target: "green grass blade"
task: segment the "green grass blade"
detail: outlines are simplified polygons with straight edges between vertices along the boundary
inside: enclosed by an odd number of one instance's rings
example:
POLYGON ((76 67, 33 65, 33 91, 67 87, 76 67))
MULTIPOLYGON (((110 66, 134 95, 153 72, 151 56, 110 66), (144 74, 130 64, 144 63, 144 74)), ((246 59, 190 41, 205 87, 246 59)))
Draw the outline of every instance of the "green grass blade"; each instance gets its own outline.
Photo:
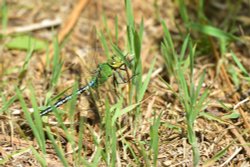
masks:
POLYGON ((50 128, 48 127, 46 127, 47 134, 53 146, 58 157, 61 161, 64 166, 67 167, 70 165, 68 164, 67 160, 64 155, 66 154, 64 152, 61 147, 56 144, 56 141, 54 137, 51 132, 50 128))
POLYGON ((182 46, 180 56, 180 61, 183 61, 185 56, 186 50, 187 52, 187 47, 190 39, 190 35, 188 34, 185 39, 182 46))
POLYGON ((199 20, 204 20, 205 16, 204 11, 204 0, 199 0, 198 3, 198 11, 197 9, 198 13, 198 16, 199 20))
POLYGON ((112 118, 111 123, 112 121, 112 126, 114 126, 117 119, 118 118, 127 113, 131 111, 139 105, 141 104, 139 103, 135 103, 137 104, 130 105, 127 107, 123 109, 118 112, 119 111, 115 112, 115 113, 113 117, 112 118))
POLYGON ((105 14, 104 12, 102 19, 103 18, 104 25, 105 27, 105 31, 108 39, 110 43, 113 43, 113 39, 112 39, 110 30, 108 26, 107 19, 106 15, 105 14))
MULTIPOLYGON (((192 43, 192 41, 189 42, 190 51, 189 55, 190 65, 190 83, 192 87, 193 85, 193 76, 194 72, 193 74, 194 67, 194 65, 195 53, 194 55, 196 47, 197 46, 193 46, 192 43)), ((192 88, 191 91, 193 91, 192 88)))
POLYGON ((151 65, 150 64, 150 68, 147 75, 145 80, 142 85, 141 89, 140 89, 138 97, 138 101, 141 101, 142 100, 147 89, 150 81, 151 75, 153 71, 156 60, 156 59, 155 57, 151 65))
POLYGON ((97 148, 97 152, 96 150, 93 160, 93 162, 91 166, 91 167, 95 167, 99 166, 99 163, 101 159, 102 149, 102 147, 98 146, 97 148))
POLYGON ((144 30, 144 20, 142 19, 140 24, 139 31, 139 39, 141 40, 140 43, 142 43, 144 30))
MULTIPOLYGON (((241 81, 238 76, 239 74, 236 69, 238 68, 230 64, 227 69, 230 76, 231 76, 231 80, 232 80, 235 87, 235 88, 239 88, 240 86, 241 81)), ((243 75, 247 75, 244 73, 243 71, 243 75)), ((249 78, 250 80, 250 77, 249 78)))
POLYGON ((55 39, 54 37, 53 43, 54 49, 53 62, 52 77, 51 84, 52 82, 52 87, 54 87, 57 83, 60 76, 63 63, 61 62, 60 53, 60 48, 59 44, 56 37, 55 39))
POLYGON ((206 107, 207 103, 204 102, 207 100, 209 94, 209 90, 207 89, 206 89, 201 96, 198 101, 196 105, 196 108, 194 114, 194 118, 195 120, 198 116, 200 111, 201 111, 205 108, 203 107, 206 107))
POLYGON ((8 42, 7 42, 5 46, 10 49, 26 50, 24 51, 26 51, 30 49, 32 45, 33 50, 37 51, 44 50, 47 48, 47 43, 44 41, 33 37, 29 35, 16 35, 8 42))
POLYGON ((41 119, 40 114, 36 100, 35 92, 33 87, 31 86, 29 86, 31 91, 30 90, 31 94, 31 97, 30 95, 31 101, 31 103, 34 110, 34 121, 37 132, 38 131, 40 142, 40 147, 44 155, 45 153, 46 155, 46 144, 45 135, 43 129, 43 124, 41 119))
POLYGON ((32 119, 30 112, 29 112, 26 104, 20 90, 17 88, 16 87, 16 92, 19 99, 20 103, 21 106, 25 116, 25 118, 27 121, 32 130, 33 133, 36 138, 37 142, 39 146, 43 151, 44 153, 45 151, 45 144, 44 144, 45 142, 42 136, 41 136, 39 131, 41 131, 44 129, 39 129, 40 126, 38 124, 38 128, 36 125, 37 122, 32 119))
POLYGON ((171 50, 174 55, 175 55, 174 45, 172 40, 171 35, 167 27, 165 22, 163 20, 162 23, 164 34, 164 36, 166 40, 165 44, 167 44, 167 45, 171 50))
POLYGON ((3 100, 3 105, 1 109, 0 110, 0 114, 1 114, 7 110, 8 110, 9 107, 16 101, 17 97, 17 95, 12 96, 8 101, 3 100))
POLYGON ((151 147, 153 150, 153 163, 155 167, 157 167, 158 152, 159 150, 159 136, 158 132, 160 125, 160 121, 162 114, 161 112, 157 118, 155 116, 154 119, 153 124, 150 128, 150 133, 151 143, 151 147))
POLYGON ((177 61, 177 55, 175 51, 174 45, 169 31, 167 27, 165 22, 163 21, 162 20, 162 25, 164 33, 164 36, 163 41, 161 45, 161 51, 163 55, 163 57, 165 61, 165 65, 167 69, 167 71, 169 76, 174 75, 176 63, 177 61))
POLYGON ((46 106, 42 107, 39 108, 42 110, 48 107, 47 106, 49 103, 50 105, 52 101, 56 101, 60 99, 63 95, 65 95, 66 92, 70 89, 72 88, 70 87, 69 87, 65 89, 52 98, 49 98, 52 96, 52 92, 50 90, 50 92, 46 94, 46 101, 45 102, 46 106))
POLYGON ((123 137, 122 142, 123 142, 125 147, 127 148, 125 149, 129 148, 128 149, 132 155, 133 158, 136 164, 139 166, 140 162, 138 157, 131 146, 128 141, 126 141, 123 137))
POLYGON ((8 7, 6 1, 7 0, 3 0, 1 4, 1 11, 0 9, 2 18, 2 22, 1 25, 2 23, 2 28, 3 32, 5 32, 7 28, 8 22, 8 7))
MULTIPOLYGON (((136 84, 136 89, 138 90, 140 90, 136 92, 139 93, 142 86, 142 64, 140 55, 141 51, 141 41, 137 32, 135 32, 134 37, 134 47, 135 51, 134 49, 135 57, 135 66, 134 64, 133 74, 136 75, 133 79, 135 86, 136 84)), ((138 95, 137 93, 137 102, 139 102, 138 95)))
POLYGON ((104 49, 105 54, 108 60, 109 59, 111 58, 109 51, 109 48, 107 42, 103 33, 102 32, 98 32, 98 35, 100 39, 102 46, 104 49))
POLYGON ((206 35, 212 36, 218 38, 218 39, 229 40, 240 40, 237 37, 220 29, 213 26, 200 24, 198 23, 191 23, 187 25, 189 26, 188 27, 192 29, 193 30, 198 31, 206 35))
POLYGON ((201 91, 202 86, 204 82, 205 78, 206 71, 204 70, 200 78, 197 86, 196 89, 193 99, 194 99, 194 102, 197 100, 201 91))
POLYGON ((66 136, 66 138, 71 145, 72 148, 74 149, 76 147, 74 139, 74 136, 70 133, 69 129, 65 125, 61 115, 58 113, 58 109, 56 109, 55 108, 54 113, 59 125, 63 130, 66 136))
POLYGON ((30 147, 31 150, 33 154, 36 159, 40 164, 42 167, 46 167, 47 165, 45 158, 38 153, 40 152, 36 152, 38 151, 33 147, 30 147))
POLYGON ((3 156, 4 155, 1 155, 0 162, 0 166, 4 167, 5 165, 5 167, 10 166, 10 162, 13 163, 13 159, 15 159, 17 157, 22 157, 22 155, 24 155, 26 153, 30 152, 31 148, 34 148, 31 146, 24 148, 19 148, 19 149, 15 151, 13 149, 12 153, 8 154, 3 156))
POLYGON ((79 127, 79 131, 78 138, 79 138, 78 147, 79 148, 78 151, 78 164, 79 162, 79 165, 82 160, 85 161, 85 156, 82 156, 83 148, 82 150, 83 146, 83 140, 84 126, 84 121, 83 117, 80 117, 79 127))
POLYGON ((211 159, 207 160, 204 162, 203 167, 206 167, 213 166, 216 161, 220 159, 220 158, 226 154, 229 148, 232 144, 233 143, 230 144, 223 149, 216 153, 211 159))
POLYGON ((125 0, 125 10, 126 14, 127 30, 127 35, 128 47, 127 45, 129 52, 130 50, 130 54, 134 55, 135 48, 133 47, 135 46, 134 41, 134 35, 135 29, 133 13, 132 7, 131 0, 125 0))
POLYGON ((189 21, 189 17, 187 12, 187 8, 184 0, 178 0, 179 5, 179 9, 181 17, 185 24, 187 24, 189 21))
POLYGON ((127 25, 131 27, 133 30, 134 28, 134 20, 132 7, 131 0, 125 0, 125 7, 126 15, 127 25))
POLYGON ((127 50, 129 50, 129 53, 134 56, 135 52, 134 54, 134 29, 132 27, 128 26, 127 27, 127 39, 128 43, 127 50))
POLYGON ((69 103, 69 113, 68 111, 69 115, 69 119, 71 123, 70 128, 71 129, 73 130, 74 129, 74 125, 75 121, 74 120, 76 107, 77 99, 77 95, 76 93, 78 89, 78 84, 76 81, 73 87, 73 91, 72 92, 73 96, 69 103))
POLYGON ((148 157, 147 153, 146 149, 145 149, 143 144, 142 144, 140 140, 137 144, 138 144, 140 149, 140 153, 142 156, 144 161, 143 166, 147 167, 151 167, 149 155, 148 157))
POLYGON ((240 62, 236 55, 235 56, 234 52, 231 51, 231 54, 233 59, 237 65, 243 73, 245 75, 249 77, 250 77, 249 73, 247 71, 244 67, 240 62))
POLYGON ((105 157, 107 166, 110 166, 111 164, 111 158, 110 154, 111 150, 111 141, 112 131, 111 120, 111 116, 110 105, 107 99, 105 101, 105 106, 106 110, 105 115, 105 142, 106 140, 105 149, 105 153, 106 153, 105 157))
POLYGON ((33 54, 34 48, 34 44, 31 44, 31 42, 29 39, 29 46, 28 51, 25 58, 23 65, 20 71, 18 76, 19 80, 22 80, 26 74, 26 73, 28 69, 29 63, 33 54))
POLYGON ((198 146, 198 144, 194 129, 193 124, 193 122, 188 122, 187 125, 188 136, 188 140, 192 147, 193 155, 193 164, 194 166, 198 166, 200 159, 200 154, 198 146))
POLYGON ((200 112, 199 115, 209 120, 217 121, 218 122, 222 124, 226 124, 227 126, 228 123, 220 117, 215 116, 209 113, 202 111, 204 112, 200 112))
MULTIPOLYGON (((180 97, 186 109, 189 108, 187 107, 189 102, 190 102, 189 93, 188 87, 185 76, 184 75, 182 70, 180 68, 182 67, 179 67, 177 71, 177 74, 178 78, 177 78, 179 83, 178 83, 180 87, 180 93, 179 97, 180 97)), ((185 111, 188 112, 188 110, 185 111)))

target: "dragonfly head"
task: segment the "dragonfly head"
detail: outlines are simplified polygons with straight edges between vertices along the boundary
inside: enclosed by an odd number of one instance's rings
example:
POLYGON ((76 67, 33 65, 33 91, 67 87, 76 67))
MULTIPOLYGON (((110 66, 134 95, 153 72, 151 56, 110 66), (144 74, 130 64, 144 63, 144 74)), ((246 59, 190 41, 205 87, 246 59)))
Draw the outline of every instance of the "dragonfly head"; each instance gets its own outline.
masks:
POLYGON ((116 69, 122 67, 120 66, 124 65, 124 63, 120 57, 118 56, 113 55, 109 61, 108 62, 108 63, 111 67, 116 69))

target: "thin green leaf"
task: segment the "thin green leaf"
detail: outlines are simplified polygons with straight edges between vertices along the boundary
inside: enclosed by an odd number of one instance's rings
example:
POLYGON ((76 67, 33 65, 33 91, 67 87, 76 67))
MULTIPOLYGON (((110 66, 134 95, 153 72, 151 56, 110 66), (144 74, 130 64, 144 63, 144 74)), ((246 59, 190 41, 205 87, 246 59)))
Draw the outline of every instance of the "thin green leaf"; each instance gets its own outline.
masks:
POLYGON ((142 143, 139 141, 138 143, 140 150, 139 150, 141 155, 143 156, 144 164, 145 167, 151 167, 151 166, 150 162, 149 157, 147 154, 147 152, 142 143))
POLYGON ((171 35, 167 27, 165 22, 163 20, 162 23, 164 34, 164 36, 167 42, 164 44, 167 44, 168 47, 172 49, 172 53, 175 53, 174 46, 171 36, 171 35))
POLYGON ((148 85, 150 81, 151 76, 153 71, 156 60, 156 58, 154 58, 149 70, 145 80, 143 83, 138 96, 138 101, 141 101, 142 100, 145 93, 148 87, 148 85))
POLYGON ((98 35, 101 41, 102 46, 104 49, 105 54, 108 60, 109 59, 111 58, 109 51, 109 48, 107 44, 107 42, 103 33, 102 32, 98 32, 98 35))
POLYGON ((140 24, 139 31, 139 37, 141 41, 140 42, 141 44, 143 39, 144 25, 144 20, 142 19, 140 24))
POLYGON ((222 124, 227 124, 225 125, 229 124, 229 123, 219 117, 213 115, 209 113, 204 112, 200 112, 199 115, 209 120, 217 121, 218 122, 222 124))
POLYGON ((162 111, 157 118, 155 116, 154 119, 153 125, 150 128, 150 133, 151 143, 151 147, 153 150, 154 155, 153 158, 153 163, 155 167, 157 166, 158 153, 159 149, 159 136, 158 132, 160 125, 160 120, 162 115, 162 111))
POLYGON ((46 127, 48 138, 49 136, 50 141, 51 141, 56 153, 58 157, 61 161, 64 166, 67 167, 69 166, 67 159, 65 158, 65 154, 62 149, 62 148, 59 147, 56 143, 56 141, 54 137, 51 133, 51 131, 49 127, 46 127))
POLYGON ((30 45, 32 44, 29 45, 28 53, 27 53, 22 67, 19 73, 18 77, 21 81, 23 79, 28 69, 29 63, 33 54, 34 48, 35 47, 30 45))
POLYGON ((112 118, 112 126, 114 126, 117 119, 118 118, 125 114, 129 112, 135 108, 139 105, 140 105, 140 103, 136 103, 136 104, 131 105, 121 110, 119 111, 121 112, 115 112, 114 116, 112 118))
POLYGON ((231 51, 231 54, 233 59, 237 65, 240 69, 245 75, 250 77, 249 73, 247 71, 244 67, 240 62, 239 60, 235 54, 235 53, 231 51))
POLYGON ((230 144, 226 147, 218 152, 210 159, 205 162, 204 162, 203 166, 206 167, 213 166, 216 161, 220 159, 220 158, 226 154, 229 148, 232 144, 233 143, 230 144))
POLYGON ((36 125, 31 116, 23 97, 20 90, 17 88, 16 87, 16 92, 18 97, 23 111, 25 116, 25 118, 27 121, 32 130, 33 133, 36 138, 37 141, 40 148, 43 149, 44 147, 44 141, 40 135, 39 131, 43 130, 41 129, 37 129, 36 125))
POLYGON ((190 38, 190 35, 188 34, 185 39, 182 45, 180 56, 180 61, 183 61, 184 59, 184 58, 187 48, 190 38))
POLYGON ((132 7, 131 0, 125 0, 125 5, 126 15, 127 25, 130 26, 133 30, 134 28, 134 20, 132 7))
POLYGON ((2 18, 1 16, 2 20, 2 28, 3 32, 5 32, 7 28, 8 22, 8 7, 6 1, 7 0, 3 0, 1 5, 0 12, 1 10, 1 14, 2 18))
POLYGON ((57 83, 60 76, 63 63, 61 60, 60 55, 60 48, 57 38, 54 38, 53 43, 54 49, 53 62, 52 77, 52 81, 51 79, 52 85, 53 88, 57 83))
POLYGON ((32 106, 34 110, 34 121, 37 132, 38 130, 39 135, 40 147, 44 155, 45 153, 46 155, 46 148, 45 139, 45 135, 43 129, 43 124, 40 116, 38 107, 35 96, 35 92, 32 86, 29 86, 31 94, 30 98, 31 100, 32 106))
POLYGON ((206 71, 204 70, 199 80, 198 84, 196 88, 195 94, 193 98, 194 98, 194 101, 196 101, 201 91, 202 86, 204 82, 205 78, 206 71))
POLYGON ((36 50, 45 50, 47 47, 47 43, 44 41, 33 37, 28 35, 18 35, 20 36, 16 36, 11 39, 7 44, 6 42, 6 47, 10 49, 28 50, 29 50, 30 46, 32 46, 36 52, 36 50))
POLYGON ((229 40, 238 40, 238 38, 231 34, 224 31, 220 29, 209 25, 205 25, 197 23, 191 23, 187 25, 189 26, 188 27, 194 30, 198 31, 207 35, 209 35, 220 39, 229 40))
POLYGON ((0 111, 0 114, 7 110, 15 101, 17 99, 17 95, 15 95, 11 97, 7 102, 3 103, 3 105, 0 111))
POLYGON ((189 21, 189 17, 187 11, 186 5, 184 0, 178 0, 179 5, 179 9, 181 17, 185 24, 187 24, 189 21))
POLYGON ((43 155, 39 154, 39 152, 37 152, 37 151, 34 147, 30 146, 30 148, 33 154, 36 159, 40 164, 42 167, 46 167, 47 165, 46 160, 43 155))

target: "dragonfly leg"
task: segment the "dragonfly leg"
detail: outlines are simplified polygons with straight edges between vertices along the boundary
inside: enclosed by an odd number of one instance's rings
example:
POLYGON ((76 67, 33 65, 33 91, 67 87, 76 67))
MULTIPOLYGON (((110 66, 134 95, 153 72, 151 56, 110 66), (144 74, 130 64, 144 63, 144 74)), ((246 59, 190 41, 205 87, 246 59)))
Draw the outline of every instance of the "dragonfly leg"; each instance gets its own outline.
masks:
POLYGON ((116 96, 117 94, 118 96, 117 88, 116 90, 118 83, 119 85, 117 78, 115 74, 113 74, 113 83, 116 96))
POLYGON ((115 90, 114 88, 115 94, 117 97, 118 98, 123 97, 121 98, 125 98, 122 93, 117 92, 117 88, 116 90, 118 84, 122 84, 118 82, 117 77, 114 73, 113 76, 113 83, 115 90))
MULTIPOLYGON (((115 70, 116 74, 118 74, 119 78, 121 78, 122 82, 118 82, 117 78, 116 80, 117 84, 123 84, 128 82, 130 80, 127 80, 123 77, 119 71, 115 70)), ((115 76, 115 75, 114 74, 114 76, 115 76)))
POLYGON ((115 74, 113 74, 113 84, 116 89, 117 84, 119 84, 119 83, 115 74))
POLYGON ((121 79, 122 81, 122 83, 120 83, 117 81, 118 84, 122 84, 130 82, 133 78, 134 77, 139 74, 135 74, 130 77, 128 73, 127 74, 128 79, 127 80, 123 77, 119 71, 115 70, 115 71, 121 79))

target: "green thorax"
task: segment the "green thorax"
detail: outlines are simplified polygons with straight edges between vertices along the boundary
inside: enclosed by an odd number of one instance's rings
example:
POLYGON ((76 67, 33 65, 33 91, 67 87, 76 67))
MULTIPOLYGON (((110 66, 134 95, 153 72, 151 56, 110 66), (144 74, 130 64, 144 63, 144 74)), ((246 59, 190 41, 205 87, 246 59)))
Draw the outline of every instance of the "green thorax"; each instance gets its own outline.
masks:
POLYGON ((96 81, 94 85, 92 86, 94 87, 98 86, 106 82, 111 75, 112 77, 113 71, 113 70, 111 66, 107 63, 101 63, 103 64, 99 64, 97 70, 97 72, 93 79, 96 81))

